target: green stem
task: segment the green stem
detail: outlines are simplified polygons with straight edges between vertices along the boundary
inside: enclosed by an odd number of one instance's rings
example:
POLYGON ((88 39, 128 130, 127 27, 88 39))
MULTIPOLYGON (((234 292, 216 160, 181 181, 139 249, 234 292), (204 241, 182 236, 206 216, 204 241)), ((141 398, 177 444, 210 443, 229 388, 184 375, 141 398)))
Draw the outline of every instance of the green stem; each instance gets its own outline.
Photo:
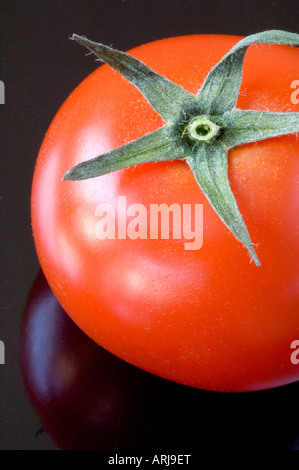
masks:
POLYGON ((196 95, 191 94, 173 82, 155 72, 142 62, 126 53, 119 51, 74 34, 73 39, 90 50, 98 57, 120 73, 136 87, 166 122, 165 126, 132 142, 85 162, 80 163, 65 174, 63 179, 78 180, 95 177, 133 165, 150 162, 179 159, 185 159, 193 172, 196 180, 219 217, 240 242, 247 248, 256 265, 261 265, 229 184, 227 154, 228 149, 240 144, 266 139, 280 135, 299 132, 299 113, 274 113, 235 109, 241 82, 243 64, 246 51, 251 44, 258 43, 289 45, 299 45, 299 34, 273 30, 255 34, 240 41, 213 67, 196 95))
POLYGON ((205 116, 197 116, 192 118, 188 124, 186 128, 186 132, 185 133, 189 140, 193 142, 200 142, 211 143, 220 132, 220 127, 212 121, 209 117, 205 116))

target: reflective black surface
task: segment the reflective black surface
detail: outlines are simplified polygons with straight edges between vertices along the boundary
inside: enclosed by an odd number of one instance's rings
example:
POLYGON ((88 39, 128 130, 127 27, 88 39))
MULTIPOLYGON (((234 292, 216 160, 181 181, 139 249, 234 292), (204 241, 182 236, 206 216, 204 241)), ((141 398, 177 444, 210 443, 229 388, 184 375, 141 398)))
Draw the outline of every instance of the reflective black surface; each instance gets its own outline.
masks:
POLYGON ((298 384, 268 391, 237 395, 211 393, 180 386, 149 375, 119 361, 89 341, 72 323, 56 303, 43 280, 33 244, 30 221, 30 190, 35 161, 44 135, 58 108, 80 81, 95 68, 96 63, 68 38, 75 32, 125 50, 156 39, 192 33, 218 33, 244 35, 268 29, 283 29, 298 33, 298 8, 296 0, 275 1, 271 2, 226 0, 212 2, 197 0, 23 0, 0 0, 0 79, 5 83, 5 105, 0 105, 1 195, 1 287, 0 340, 5 344, 5 364, 0 364, 0 450, 93 448, 100 449, 171 449, 243 448, 299 449, 298 384), (35 344, 40 356, 37 366, 32 348, 32 334, 37 334, 35 344), (63 371, 58 378, 52 375, 58 360, 63 371), (43 316, 52 312, 54 320, 47 328, 43 316), (41 309, 40 295, 44 295, 41 309), (81 366, 84 360, 88 367, 81 366))

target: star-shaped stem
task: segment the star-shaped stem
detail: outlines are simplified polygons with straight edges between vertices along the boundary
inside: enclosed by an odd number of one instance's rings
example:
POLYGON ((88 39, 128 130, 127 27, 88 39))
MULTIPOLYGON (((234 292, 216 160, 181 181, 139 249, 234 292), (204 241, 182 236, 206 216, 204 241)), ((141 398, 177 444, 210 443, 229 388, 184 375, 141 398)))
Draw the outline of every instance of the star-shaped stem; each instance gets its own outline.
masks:
POLYGON ((193 95, 173 82, 158 74, 137 59, 127 54, 74 34, 72 39, 86 47, 102 60, 120 73, 137 88, 166 123, 163 127, 112 151, 76 165, 62 177, 66 180, 80 180, 100 176, 126 167, 143 163, 179 159, 185 159, 192 171, 198 184, 219 217, 240 242, 247 248, 257 266, 261 265, 229 184, 228 173, 227 151, 234 146, 286 134, 299 132, 299 113, 277 113, 235 109, 240 88, 244 56, 249 46, 254 43, 264 43, 299 46, 299 35, 282 31, 267 31, 249 36, 238 42, 211 70, 197 94, 193 95))

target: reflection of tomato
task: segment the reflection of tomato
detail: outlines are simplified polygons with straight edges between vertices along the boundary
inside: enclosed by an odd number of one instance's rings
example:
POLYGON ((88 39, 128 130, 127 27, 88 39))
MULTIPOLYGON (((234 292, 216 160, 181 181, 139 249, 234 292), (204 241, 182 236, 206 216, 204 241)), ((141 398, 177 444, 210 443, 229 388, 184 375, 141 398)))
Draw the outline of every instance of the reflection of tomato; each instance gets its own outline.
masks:
MULTIPOLYGON (((299 142, 295 135, 275 138, 234 148, 229 155, 229 172, 232 188, 253 240, 258 243, 257 252, 262 264, 259 268, 250 263, 245 251, 218 219, 199 189, 187 165, 182 161, 145 164, 98 178, 78 182, 62 181, 62 175, 80 161, 85 161, 161 126, 162 121, 134 87, 105 65, 100 67, 75 90, 59 111, 48 132, 40 151, 34 178, 32 196, 32 216, 34 237, 40 261, 50 285, 63 307, 83 330, 98 343, 124 360, 153 373, 178 382, 212 390, 227 391, 249 391, 278 386, 299 379, 299 369, 290 362, 290 343, 299 336, 298 262, 299 258, 298 216, 298 164, 299 142), (119 239, 113 240, 100 240, 96 237, 97 205, 107 202, 117 208, 118 196, 126 196, 127 206, 137 202, 149 209, 149 204, 203 204, 204 224, 203 247, 196 251, 186 251, 182 240, 119 239)), ((235 37, 197 35, 158 41, 135 49, 133 53, 151 67, 195 93, 209 70, 239 39, 235 37)), ((297 75, 299 52, 296 48, 275 46, 249 48, 245 63, 238 108, 283 111, 297 109, 290 101, 290 84, 297 75)))
POLYGON ((210 445, 214 448, 217 441, 217 447, 276 448, 298 448, 299 442, 298 412, 295 406, 298 397, 299 383, 253 394, 221 394, 199 390, 174 383, 144 372, 117 358, 98 346, 77 327, 63 310, 52 293, 41 271, 30 292, 22 320, 20 357, 23 377, 27 392, 44 428, 53 438, 60 449, 153 449, 200 450, 210 445))
MULTIPOLYGON (((21 365, 25 384, 33 405, 39 414, 42 423, 61 449, 96 448, 104 449, 147 446, 152 443, 156 444, 164 440, 162 429, 173 421, 172 410, 163 397, 178 389, 171 383, 150 375, 118 359, 97 345, 78 328, 66 314, 57 301, 40 271, 30 292, 23 318, 21 333, 21 365)), ((172 403, 172 399, 167 398, 168 403, 172 403)))

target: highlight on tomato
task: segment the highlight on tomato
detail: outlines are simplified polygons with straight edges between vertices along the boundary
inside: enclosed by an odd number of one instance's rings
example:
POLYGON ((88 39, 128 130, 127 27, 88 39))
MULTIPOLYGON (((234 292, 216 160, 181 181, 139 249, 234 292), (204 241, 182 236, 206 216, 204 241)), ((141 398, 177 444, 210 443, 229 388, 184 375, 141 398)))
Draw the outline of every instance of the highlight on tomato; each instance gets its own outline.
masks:
POLYGON ((90 50, 104 62, 73 91, 57 113, 42 143, 33 178, 31 207, 33 235, 40 263, 53 292, 64 309, 80 328, 99 345, 130 364, 172 381, 202 389, 224 392, 256 391, 284 385, 299 380, 299 367, 291 361, 291 343, 299 338, 299 297, 298 274, 299 263, 298 106, 291 99, 292 85, 298 74, 299 35, 282 31, 267 31, 243 38, 221 35, 194 35, 164 39, 140 46, 125 53, 74 34, 73 39, 90 50))

